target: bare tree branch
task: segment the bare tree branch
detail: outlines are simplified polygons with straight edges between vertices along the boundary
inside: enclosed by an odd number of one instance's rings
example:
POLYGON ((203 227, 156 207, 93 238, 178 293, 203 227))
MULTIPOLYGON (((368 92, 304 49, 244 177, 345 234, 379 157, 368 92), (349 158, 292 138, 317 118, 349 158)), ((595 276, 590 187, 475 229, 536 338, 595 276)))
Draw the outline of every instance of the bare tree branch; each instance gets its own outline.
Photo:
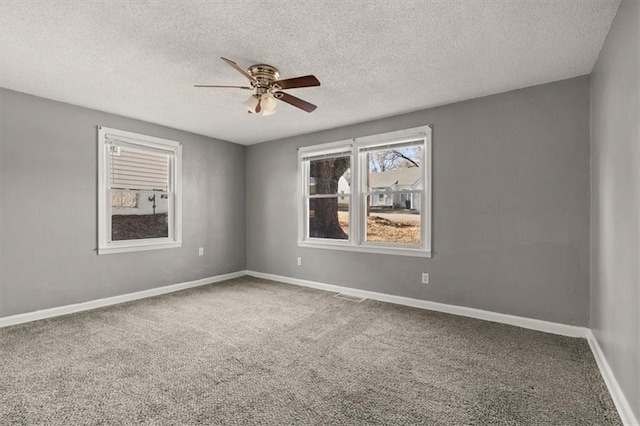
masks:
POLYGON ((393 152, 396 157, 397 158, 401 158, 409 162, 415 167, 419 167, 419 164, 414 160, 406 156, 400 152, 396 150, 393 150, 393 152))

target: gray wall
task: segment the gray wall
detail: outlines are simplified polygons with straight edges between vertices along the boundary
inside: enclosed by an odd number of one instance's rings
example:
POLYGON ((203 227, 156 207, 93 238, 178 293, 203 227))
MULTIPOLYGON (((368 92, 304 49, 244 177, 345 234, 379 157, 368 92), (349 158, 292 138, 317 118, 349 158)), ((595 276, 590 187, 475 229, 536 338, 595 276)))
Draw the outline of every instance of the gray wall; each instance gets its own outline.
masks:
POLYGON ((0 179, 0 234, 1 238, 0 275, 0 317, 143 290, 245 269, 245 147, 118 116, 0 89, 1 114, 0 179), (183 244, 181 248, 97 256, 97 125, 116 128, 181 141, 183 146, 183 244), (204 256, 198 257, 198 247, 204 247, 204 256))
POLYGON ((632 0, 622 2, 592 74, 591 94, 592 191, 591 214, 592 250, 591 285, 591 327, 622 389, 635 412, 636 418, 640 420, 640 128, 640 41, 640 2, 632 0))
POLYGON ((250 146, 247 152, 247 197, 248 269, 263 272, 404 296, 577 325, 588 325, 589 306, 589 77, 576 78, 338 129, 250 146), (298 147, 418 126, 433 123, 434 178, 433 191, 433 241, 434 257, 430 259, 302 248, 297 248, 297 151, 298 147), (431 285, 420 285, 422 271, 431 272, 431 285), (303 266, 296 266, 296 256, 303 256, 303 266))

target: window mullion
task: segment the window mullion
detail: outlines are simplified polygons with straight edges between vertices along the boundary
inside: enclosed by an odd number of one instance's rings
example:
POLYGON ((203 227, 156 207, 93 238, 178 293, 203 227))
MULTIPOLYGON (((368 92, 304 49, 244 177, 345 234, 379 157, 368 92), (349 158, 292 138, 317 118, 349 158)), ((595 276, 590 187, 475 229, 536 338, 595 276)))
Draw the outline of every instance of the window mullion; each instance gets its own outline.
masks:
POLYGON ((368 172, 369 168, 367 160, 367 154, 364 152, 358 151, 358 161, 360 168, 358 176, 360 180, 358 187, 360 212, 359 217, 359 236, 358 245, 362 245, 366 239, 367 215, 368 211, 367 194, 368 187, 366 187, 368 179, 368 172))
POLYGON ((358 173, 359 167, 356 147, 352 145, 351 157, 350 155, 351 167, 351 192, 352 196, 349 201, 349 218, 350 240, 351 245, 359 245, 359 206, 357 201, 358 199, 358 173))

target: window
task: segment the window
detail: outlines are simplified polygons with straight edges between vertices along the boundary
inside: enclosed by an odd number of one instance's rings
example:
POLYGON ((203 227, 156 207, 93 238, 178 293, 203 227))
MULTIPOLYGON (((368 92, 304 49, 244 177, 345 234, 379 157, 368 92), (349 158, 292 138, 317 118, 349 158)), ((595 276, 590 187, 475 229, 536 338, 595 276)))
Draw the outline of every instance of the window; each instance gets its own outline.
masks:
POLYGON ((431 257, 431 126, 410 129, 299 149, 300 200, 299 207, 298 246, 311 247, 431 257))
POLYGON ((175 247, 181 247, 181 143, 177 142, 99 126, 99 151, 98 253, 103 254, 175 247))

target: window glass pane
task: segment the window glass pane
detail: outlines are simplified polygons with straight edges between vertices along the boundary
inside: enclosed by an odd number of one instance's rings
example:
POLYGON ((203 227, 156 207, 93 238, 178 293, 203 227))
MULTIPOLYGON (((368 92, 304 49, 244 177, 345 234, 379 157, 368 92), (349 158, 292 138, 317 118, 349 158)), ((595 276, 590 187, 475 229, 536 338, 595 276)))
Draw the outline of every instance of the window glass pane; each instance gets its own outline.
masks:
POLYGON ((309 195, 324 194, 351 194, 351 180, 350 157, 341 157, 309 161, 309 195))
POLYGON ((324 238, 342 240, 347 240, 349 231, 349 197, 345 196, 343 197, 319 198, 313 198, 309 199, 309 214, 308 221, 309 237, 316 238, 324 238))
POLYGON ((112 241, 168 237, 169 231, 168 209, 170 194, 156 191, 121 191, 113 190, 111 194, 111 225, 112 232, 111 237, 112 241))
POLYGON ((111 193, 111 206, 119 208, 133 208, 137 207, 138 201, 138 193, 134 192, 116 191, 111 193))
MULTIPOLYGON (((384 196, 389 198, 391 205, 403 206, 399 208, 389 208, 370 205, 365 213, 367 217, 367 241, 383 242, 403 244, 420 244, 421 236, 420 228, 421 224, 420 199, 420 195, 416 193, 397 193, 384 196)), ((378 198, 378 193, 373 196, 367 197, 368 203, 375 203, 378 198)))
POLYGON ((422 189, 422 145, 405 146, 394 149, 387 149, 371 151, 367 153, 368 172, 367 179, 364 183, 365 188, 369 191, 375 190, 384 191, 410 190, 422 189))

